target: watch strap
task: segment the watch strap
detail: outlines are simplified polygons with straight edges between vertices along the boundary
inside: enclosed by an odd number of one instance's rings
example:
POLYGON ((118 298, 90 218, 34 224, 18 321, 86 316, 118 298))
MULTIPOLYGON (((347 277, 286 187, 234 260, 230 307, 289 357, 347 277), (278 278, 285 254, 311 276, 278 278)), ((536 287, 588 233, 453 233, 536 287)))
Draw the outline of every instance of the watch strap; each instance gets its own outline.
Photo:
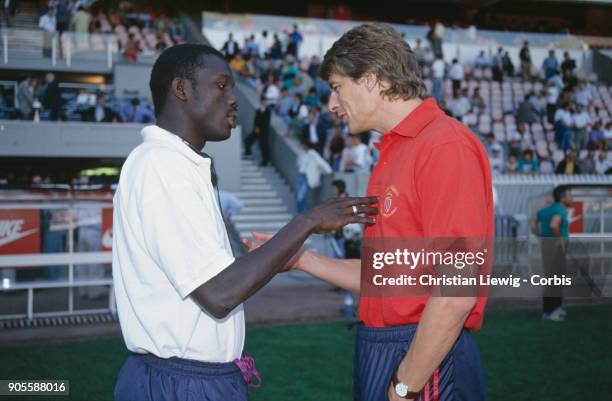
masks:
MULTIPOLYGON (((420 392, 411 391, 410 388, 405 396, 399 396, 398 394, 398 397, 406 399, 415 399, 419 396, 420 392)), ((395 372, 392 378, 392 385, 395 392, 396 385, 400 382, 397 376, 397 372, 395 372)))

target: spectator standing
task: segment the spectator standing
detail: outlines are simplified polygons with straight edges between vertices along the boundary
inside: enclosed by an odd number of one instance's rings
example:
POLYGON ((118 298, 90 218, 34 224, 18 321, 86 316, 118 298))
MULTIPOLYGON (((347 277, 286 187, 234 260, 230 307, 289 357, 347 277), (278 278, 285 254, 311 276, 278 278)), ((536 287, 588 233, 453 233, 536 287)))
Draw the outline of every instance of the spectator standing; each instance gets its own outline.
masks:
POLYGON ((79 42, 84 42, 84 36, 88 34, 91 21, 92 18, 91 15, 83 6, 79 6, 77 11, 73 18, 72 23, 73 28, 75 32, 80 36, 82 36, 78 38, 79 42))
POLYGON ((591 124, 591 120, 589 115, 587 111, 580 104, 576 104, 576 112, 572 115, 573 119, 574 130, 575 146, 576 151, 580 152, 580 150, 587 148, 589 137, 589 129, 591 124))
POLYGON ((553 125, 555 121, 555 117, 557 109, 557 103, 559 96, 559 90, 557 86, 552 82, 548 82, 546 88, 546 109, 548 122, 553 125))
POLYGON ((504 65, 503 48, 499 46, 497 53, 493 58, 492 69, 492 76, 493 80, 501 83, 503 81, 504 69, 504 65))
POLYGON ((330 164, 334 172, 340 171, 340 165, 342 158, 343 151, 345 147, 345 140, 341 129, 339 125, 334 125, 332 128, 332 132, 333 132, 329 147, 330 153, 330 164))
POLYGON ((33 116, 33 105, 35 100, 37 96, 38 84, 38 80, 32 77, 28 77, 19 84, 17 91, 17 97, 18 107, 21 115, 21 119, 26 120, 31 120, 33 116))
POLYGON ((461 88, 461 84, 465 77, 464 69, 462 64, 456 58, 452 60, 452 65, 449 71, 449 76, 452 81, 452 85, 453 93, 458 92, 461 88))
POLYGON ((38 26, 42 29, 43 33, 43 57, 50 58, 52 55, 52 42, 54 38, 56 31, 56 26, 57 24, 53 8, 49 7, 46 13, 40 17, 38 26))
POLYGON ((573 85, 575 80, 575 75, 576 64, 575 60, 571 58, 570 54, 566 51, 564 54, 564 59, 561 65, 561 74, 563 81, 566 85, 568 84, 573 85))
POLYGON ((307 124, 304 125, 302 130, 301 137, 301 143, 309 142, 313 149, 315 149, 323 157, 323 152, 326 145, 327 134, 323 126, 319 123, 317 114, 316 110, 312 109, 309 112, 307 124))
POLYGON ((550 78, 556 74, 559 69, 559 63, 555 55, 555 51, 551 49, 548 54, 548 57, 543 61, 542 68, 544 75, 544 80, 546 84, 550 78))
POLYGON ((505 75, 512 77, 514 76, 515 70, 514 64, 513 64, 508 51, 506 51, 503 56, 502 60, 503 68, 505 75))
POLYGON ((331 174, 332 170, 328 163, 323 159, 317 151, 313 149, 312 144, 306 141, 302 143, 304 152, 298 158, 298 172, 296 196, 297 204, 297 213, 303 213, 309 209, 309 198, 311 190, 318 188, 321 183, 321 174, 331 174))
POLYGON ((442 85, 444 77, 445 71, 445 64, 442 58, 442 54, 437 54, 435 60, 432 65, 432 71, 433 95, 439 105, 443 102, 442 85))
POLYGON ((240 53, 240 51, 239 47, 237 43, 233 38, 233 34, 229 32, 228 37, 228 39, 224 44, 221 50, 221 51, 225 56, 228 61, 232 60, 236 55, 240 53))
POLYGON ((289 41, 287 50, 287 54, 291 54, 297 59, 299 59, 299 50, 300 46, 303 41, 303 35, 299 32, 297 24, 293 24, 293 32, 289 36, 289 41))
MULTIPOLYGON (((570 190, 561 186, 555 188, 553 192, 554 203, 538 211, 533 224, 533 231, 542 238, 541 244, 543 275, 548 278, 560 276, 566 272, 566 248, 569 237, 569 222, 567 208, 572 207, 573 199, 570 190)), ((566 313, 562 307, 562 290, 560 286, 551 286, 544 288, 543 305, 543 319, 554 321, 564 320, 566 313)))
POLYGON ((573 119, 571 111, 571 103, 565 102, 562 107, 556 111, 554 119, 555 123, 555 140, 562 150, 566 151, 572 148, 573 136, 572 128, 573 124, 573 119))
POLYGON ((262 96, 260 100, 260 105, 255 114, 254 125, 253 131, 244 139, 245 151, 245 156, 251 156, 251 149, 253 142, 258 141, 259 146, 262 158, 260 166, 267 166, 270 158, 269 145, 269 134, 271 114, 271 108, 269 107, 269 103, 266 97, 262 96))
POLYGON ((521 78, 523 82, 531 80, 531 72, 532 64, 529 46, 529 42, 524 40, 523 46, 520 51, 519 56, 521 63, 521 78))
POLYGON ((60 90, 54 74, 50 72, 51 73, 47 73, 45 79, 46 83, 43 97, 42 98, 42 104, 44 108, 50 110, 50 117, 52 121, 56 121, 63 118, 62 111, 62 100, 60 90))

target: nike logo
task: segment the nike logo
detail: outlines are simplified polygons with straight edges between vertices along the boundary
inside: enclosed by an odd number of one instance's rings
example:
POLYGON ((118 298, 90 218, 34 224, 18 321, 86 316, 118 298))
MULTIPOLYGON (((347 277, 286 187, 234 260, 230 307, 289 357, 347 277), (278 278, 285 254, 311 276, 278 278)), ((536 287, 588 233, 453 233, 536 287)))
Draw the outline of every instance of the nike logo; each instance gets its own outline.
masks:
POLYGON ((574 216, 573 214, 573 210, 569 213, 568 218, 568 222, 570 225, 577 221, 581 220, 582 219, 582 215, 578 215, 574 216))
POLYGON ((20 232, 10 234, 6 237, 0 239, 0 246, 3 246, 7 244, 15 241, 30 235, 38 231, 38 229, 31 229, 31 230, 20 232))

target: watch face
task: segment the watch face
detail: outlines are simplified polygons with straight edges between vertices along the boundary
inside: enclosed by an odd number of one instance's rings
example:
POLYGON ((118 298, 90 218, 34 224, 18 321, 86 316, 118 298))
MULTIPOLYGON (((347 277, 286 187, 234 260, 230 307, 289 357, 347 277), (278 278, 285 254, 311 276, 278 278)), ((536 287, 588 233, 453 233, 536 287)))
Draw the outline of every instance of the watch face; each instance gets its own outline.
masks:
POLYGON ((397 383, 395 387, 395 391, 397 395, 401 397, 405 397, 408 393, 408 386, 403 383, 397 383))

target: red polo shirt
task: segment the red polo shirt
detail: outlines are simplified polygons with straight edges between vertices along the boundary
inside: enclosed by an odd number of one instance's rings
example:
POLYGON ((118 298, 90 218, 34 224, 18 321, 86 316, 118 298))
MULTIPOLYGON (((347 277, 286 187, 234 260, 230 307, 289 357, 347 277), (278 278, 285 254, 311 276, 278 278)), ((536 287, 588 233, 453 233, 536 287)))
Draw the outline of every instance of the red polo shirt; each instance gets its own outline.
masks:
MULTIPOLYGON (((367 192, 367 196, 377 196, 381 197, 380 212, 376 224, 367 226, 364 234, 366 238, 447 238, 452 237, 493 238, 493 204, 491 171, 487 155, 481 142, 469 129, 458 121, 444 114, 432 97, 424 101, 393 129, 383 135, 379 146, 380 158, 371 175, 367 192)), ((419 322, 429 297, 376 297, 363 295, 360 300, 359 316, 366 326, 379 327, 395 326, 419 322)), ((465 328, 476 330, 481 328, 486 301, 486 297, 478 297, 476 305, 466 321, 465 328)))

